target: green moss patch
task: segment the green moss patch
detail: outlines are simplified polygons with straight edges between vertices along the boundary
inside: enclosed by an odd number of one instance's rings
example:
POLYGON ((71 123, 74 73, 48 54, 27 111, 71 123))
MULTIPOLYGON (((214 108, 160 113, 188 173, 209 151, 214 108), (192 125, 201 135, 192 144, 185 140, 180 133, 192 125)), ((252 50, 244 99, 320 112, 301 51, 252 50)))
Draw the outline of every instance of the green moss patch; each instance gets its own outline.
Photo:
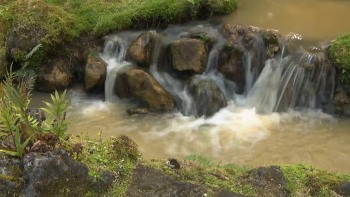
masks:
POLYGON ((342 72, 342 76, 341 78, 343 82, 350 83, 350 34, 347 34, 336 39, 336 41, 331 45, 330 50, 330 58, 332 62, 336 64, 336 65, 342 72))

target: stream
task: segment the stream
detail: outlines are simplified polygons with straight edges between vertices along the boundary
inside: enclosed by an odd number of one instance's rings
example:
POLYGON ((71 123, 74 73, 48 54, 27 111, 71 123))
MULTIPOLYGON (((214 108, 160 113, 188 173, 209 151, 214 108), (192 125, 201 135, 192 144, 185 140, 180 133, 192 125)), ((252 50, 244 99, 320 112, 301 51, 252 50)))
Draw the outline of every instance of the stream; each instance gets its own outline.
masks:
MULTIPOLYGON (((246 86, 243 94, 234 94, 225 84, 229 83, 220 75, 216 75, 215 68, 217 54, 215 50, 220 48, 220 38, 216 28, 199 27, 218 36, 218 44, 210 51, 207 70, 201 77, 213 79, 229 99, 228 106, 209 118, 190 116, 193 111, 191 101, 185 93, 185 84, 158 69, 157 63, 152 64, 150 72, 161 85, 176 98, 178 109, 173 112, 140 116, 130 116, 124 111, 136 106, 133 101, 117 99, 113 92, 113 84, 118 70, 126 65, 125 52, 130 44, 141 32, 122 32, 108 37, 102 57, 108 65, 105 87, 106 102, 103 101, 103 95, 86 95, 81 84, 75 84, 67 92, 72 108, 66 117, 73 122, 69 127, 68 133, 106 139, 112 136, 126 134, 136 141, 144 157, 149 158, 166 158, 173 157, 181 159, 190 154, 202 154, 224 163, 232 163, 255 166, 274 164, 289 164, 304 163, 327 169, 350 174, 350 120, 342 118, 338 118, 324 113, 317 107, 319 98, 314 97, 307 91, 311 87, 298 86, 300 80, 306 80, 310 86, 315 86, 324 99, 330 99, 334 85, 333 73, 323 69, 314 76, 317 80, 312 81, 307 69, 297 66, 301 63, 312 64, 315 58, 306 52, 294 61, 282 55, 264 62, 265 66, 259 77, 254 71, 246 71, 246 86), (286 97, 285 92, 290 81, 294 81, 296 85, 286 97), (285 110, 276 110, 284 106, 285 110), (328 85, 322 84, 326 80, 328 85)), ((319 41, 329 41, 345 33, 350 31, 350 25, 346 19, 350 18, 350 1, 296 0, 241 0, 239 9, 231 15, 220 18, 224 23, 253 25, 265 28, 277 29, 282 33, 294 32, 300 34, 306 39, 313 39, 319 41)), ((165 45, 179 38, 181 32, 192 27, 182 26, 175 26, 161 32, 163 36, 161 44, 165 45)), ((50 101, 50 95, 46 93, 34 92, 31 108, 44 107, 42 101, 50 101)), ((258 53, 246 53, 246 68, 250 67, 251 57, 258 53)))

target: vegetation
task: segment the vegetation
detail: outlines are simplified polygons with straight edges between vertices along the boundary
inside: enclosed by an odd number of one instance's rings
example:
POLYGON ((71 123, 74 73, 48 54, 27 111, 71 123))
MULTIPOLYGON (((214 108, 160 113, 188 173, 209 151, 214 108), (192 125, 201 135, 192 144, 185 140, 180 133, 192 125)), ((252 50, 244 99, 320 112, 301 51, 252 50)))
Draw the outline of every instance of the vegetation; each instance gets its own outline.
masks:
POLYGON ((42 70, 42 63, 48 61, 48 53, 67 55, 67 50, 62 47, 64 44, 81 35, 101 36, 115 30, 144 27, 151 27, 166 26, 173 22, 182 22, 195 19, 204 15, 225 14, 234 11, 237 5, 237 0, 122 0, 118 1, 102 0, 35 0, 33 1, 21 0, 15 1, 6 1, 0 4, 0 77, 5 74, 5 56, 10 55, 20 66, 25 61, 29 68, 40 74, 42 70), (42 47, 34 55, 27 59, 25 59, 26 54, 38 44, 42 47), (10 31, 14 39, 22 40, 20 46, 13 47, 9 38, 10 31))
POLYGON ((342 74, 341 80, 346 83, 350 83, 350 34, 347 34, 336 39, 336 41, 331 45, 330 50, 330 57, 333 63, 335 63, 340 70, 341 70, 342 74))

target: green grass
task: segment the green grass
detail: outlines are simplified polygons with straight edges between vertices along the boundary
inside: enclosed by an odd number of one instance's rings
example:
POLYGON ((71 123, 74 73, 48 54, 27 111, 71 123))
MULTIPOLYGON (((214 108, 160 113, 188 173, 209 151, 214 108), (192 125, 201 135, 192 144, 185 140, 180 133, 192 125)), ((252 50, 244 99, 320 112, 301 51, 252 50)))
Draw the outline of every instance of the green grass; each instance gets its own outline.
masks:
POLYGON ((331 45, 330 50, 330 58, 332 62, 336 64, 336 65, 342 72, 342 78, 341 76, 342 81, 346 83, 350 83, 350 34, 347 34, 336 39, 336 41, 331 45))

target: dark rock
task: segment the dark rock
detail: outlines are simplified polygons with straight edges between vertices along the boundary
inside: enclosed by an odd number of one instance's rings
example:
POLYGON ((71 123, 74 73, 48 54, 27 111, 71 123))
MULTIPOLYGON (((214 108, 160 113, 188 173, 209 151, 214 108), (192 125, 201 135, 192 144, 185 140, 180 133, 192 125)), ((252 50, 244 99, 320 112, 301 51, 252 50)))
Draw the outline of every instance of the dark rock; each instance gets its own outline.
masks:
POLYGON ((343 105, 350 104, 349 100, 345 91, 339 91, 334 97, 334 99, 333 103, 337 105, 343 105))
POLYGON ((207 48, 205 44, 202 40, 194 39, 182 39, 172 42, 170 45, 170 61, 172 68, 176 70, 177 71, 188 71, 199 74, 203 73, 205 71, 207 62, 208 55, 207 52, 207 48))
POLYGON ((39 122, 41 123, 42 122, 46 120, 46 116, 43 110, 41 109, 27 109, 27 113, 39 122))
POLYGON ((8 156, 2 156, 0 159, 0 195, 3 196, 18 196, 15 194, 18 194, 23 186, 22 181, 21 183, 20 179, 22 176, 22 164, 21 160, 16 159, 7 157, 8 156))
POLYGON ((282 171, 281 170, 279 166, 271 166, 269 167, 261 167, 257 169, 252 171, 247 179, 247 182, 255 186, 263 188, 263 190, 269 193, 273 194, 273 196, 280 197, 284 197, 288 196, 288 190, 286 189, 287 183, 282 171))
POLYGON ((245 195, 234 193, 230 191, 224 190, 225 191, 221 191, 218 196, 219 197, 247 197, 245 195))
POLYGON ((54 197, 63 196, 85 196, 90 187, 92 180, 88 173, 88 169, 85 164, 77 162, 73 159, 64 151, 57 151, 55 152, 49 152, 46 154, 30 153, 25 156, 23 160, 24 166, 23 173, 23 177, 26 183, 23 193, 26 197, 45 197, 50 196, 54 197))
POLYGON ((66 67, 65 64, 64 60, 60 59, 54 59, 49 65, 44 67, 44 74, 42 78, 38 80, 36 84, 36 88, 41 91, 48 92, 50 92, 68 87, 68 86, 70 82, 70 76, 69 72, 66 67))
POLYGON ((231 43, 232 42, 227 42, 227 43, 223 50, 220 54, 218 65, 218 70, 228 79, 236 83, 238 89, 237 93, 241 93, 243 92, 246 81, 245 76, 244 59, 245 49, 243 45, 237 42, 231 43))
POLYGON ((194 113, 196 113, 192 115, 199 116, 212 116, 222 108, 227 106, 227 101, 224 95, 220 89, 212 79, 201 78, 200 76, 196 75, 195 74, 188 82, 188 91, 191 96, 192 96, 195 103, 195 108, 194 113))
POLYGON ((341 191, 342 195, 344 195, 346 197, 350 197, 350 182, 343 182, 341 186, 341 191))
POLYGON ((139 114, 141 115, 148 114, 151 112, 146 108, 131 108, 133 109, 129 109, 126 111, 128 115, 132 115, 139 114))
POLYGON ((174 106, 174 101, 171 95, 149 74, 141 69, 133 68, 129 66, 125 66, 125 67, 119 70, 117 74, 117 79, 115 85, 116 94, 120 98, 134 98, 141 102, 142 106, 147 108, 151 110, 160 111, 169 111, 173 110, 174 106))
POLYGON ((93 183, 94 184, 90 187, 95 191, 93 192, 97 192, 104 189, 108 188, 113 182, 113 177, 111 172, 109 171, 103 171, 101 174, 101 180, 100 178, 97 182, 93 183))
POLYGON ((185 182, 180 182, 174 178, 163 174, 162 173, 151 168, 140 165, 135 169, 132 179, 132 182, 127 193, 127 197, 134 197, 138 196, 147 197, 175 196, 180 197, 202 197, 206 192, 206 190, 200 186, 185 182))
POLYGON ((247 34, 253 32, 258 32, 262 31, 258 28, 253 26, 244 26, 238 25, 224 24, 221 30, 221 35, 222 33, 223 37, 227 39, 227 41, 232 43, 247 34))
POLYGON ((91 92, 101 90, 103 91, 104 84, 106 79, 107 70, 107 66, 105 62, 100 58, 98 53, 94 52, 90 52, 90 53, 87 59, 84 71, 85 81, 85 88, 86 92, 91 92))
POLYGON ((143 67, 150 67, 151 62, 152 58, 152 55, 155 43, 155 37, 156 33, 150 32, 145 32, 147 33, 142 33, 131 45, 128 51, 128 53, 132 61, 134 61, 138 66, 143 67))
POLYGON ((180 169, 180 165, 178 161, 176 160, 178 159, 171 158, 167 160, 169 161, 166 162, 166 166, 170 167, 172 169, 180 169))

